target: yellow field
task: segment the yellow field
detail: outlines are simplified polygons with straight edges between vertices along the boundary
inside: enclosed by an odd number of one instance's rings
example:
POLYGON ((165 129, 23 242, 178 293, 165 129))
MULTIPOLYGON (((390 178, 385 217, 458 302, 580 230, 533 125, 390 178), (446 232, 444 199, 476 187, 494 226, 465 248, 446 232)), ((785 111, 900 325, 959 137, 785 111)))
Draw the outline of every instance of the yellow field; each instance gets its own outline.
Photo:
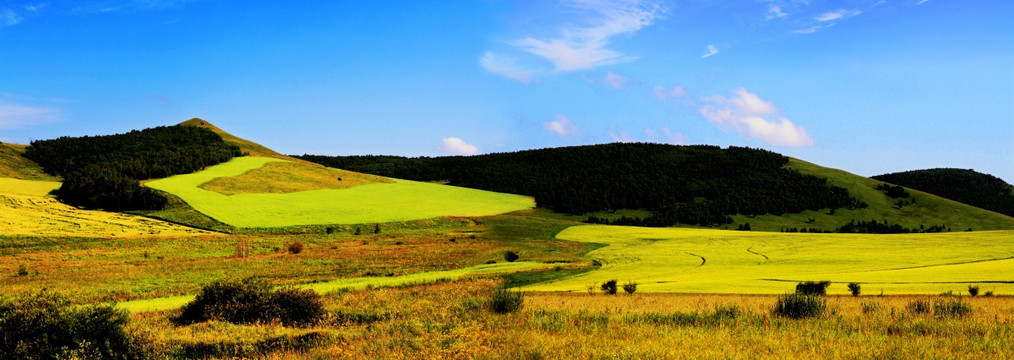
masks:
POLYGON ((63 204, 45 195, 60 186, 59 182, 23 180, 0 177, 0 235, 17 236, 62 236, 85 237, 133 237, 137 236, 206 234, 207 232, 166 222, 133 215, 100 211, 83 210, 63 204))
POLYGON ((609 244, 587 254, 604 265, 600 269, 555 282, 534 285, 526 289, 536 291, 567 291, 586 292, 587 288, 611 279, 639 282, 638 291, 656 292, 776 294, 792 290, 797 282, 827 280, 834 282, 828 292, 834 294, 847 294, 847 282, 860 282, 865 294, 935 294, 948 291, 963 293, 969 284, 979 284, 983 292, 992 290, 999 294, 1014 294, 1014 231, 1002 231, 891 235, 778 233, 672 228, 648 228, 588 225, 569 228, 557 235, 558 239, 609 244))
POLYGON ((344 189, 356 186, 377 183, 394 183, 391 179, 332 168, 303 161, 277 161, 267 163, 262 167, 251 170, 238 176, 217 178, 200 185, 200 188, 226 195, 257 193, 288 193, 300 191, 331 189, 344 189))

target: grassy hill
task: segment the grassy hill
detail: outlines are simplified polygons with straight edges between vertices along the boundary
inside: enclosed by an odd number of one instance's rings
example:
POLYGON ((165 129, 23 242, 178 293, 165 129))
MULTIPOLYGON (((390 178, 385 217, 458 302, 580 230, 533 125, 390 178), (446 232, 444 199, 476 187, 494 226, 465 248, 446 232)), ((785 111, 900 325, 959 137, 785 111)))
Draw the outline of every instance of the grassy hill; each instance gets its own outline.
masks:
POLYGON ((0 177, 28 180, 59 181, 59 178, 45 173, 40 165, 22 156, 27 145, 0 143, 0 177))
POLYGON ((945 168, 918 170, 880 175, 871 178, 926 192, 956 201, 1010 216, 1014 216, 1014 186, 994 176, 977 172, 973 170, 945 168))
POLYGON ((752 230, 777 231, 786 228, 813 228, 827 230, 833 230, 853 219, 887 221, 904 227, 917 229, 921 226, 927 227, 941 225, 954 231, 1014 229, 1014 218, 916 190, 909 189, 910 198, 893 199, 876 188, 884 182, 852 174, 841 170, 824 167, 797 159, 790 159, 788 167, 803 173, 827 178, 831 184, 846 188, 851 195, 866 203, 868 207, 860 209, 840 209, 829 215, 829 210, 807 211, 795 214, 750 216, 734 215, 734 224, 750 223, 752 230), (907 203, 902 206, 898 206, 899 199, 907 203))

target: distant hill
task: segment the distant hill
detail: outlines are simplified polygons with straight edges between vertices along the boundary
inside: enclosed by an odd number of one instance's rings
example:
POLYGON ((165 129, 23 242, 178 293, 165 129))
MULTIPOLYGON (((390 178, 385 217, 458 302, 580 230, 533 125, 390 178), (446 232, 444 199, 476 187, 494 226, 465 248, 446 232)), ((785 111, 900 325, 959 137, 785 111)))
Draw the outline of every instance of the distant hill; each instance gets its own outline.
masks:
POLYGON ((45 173, 40 165, 22 156, 27 145, 0 143, 0 177, 12 178, 26 180, 59 181, 58 177, 51 175, 45 173))
POLYGON ((304 155, 300 158, 343 169, 399 178, 427 181, 446 181, 454 185, 534 196, 539 206, 566 213, 585 214, 590 221, 616 224, 657 226, 700 225, 770 231, 923 231, 1014 229, 1014 218, 990 212, 914 190, 904 199, 893 198, 877 188, 881 182, 834 169, 827 168, 767 151, 734 147, 726 149, 710 146, 677 146, 654 144, 605 144, 471 156, 405 158, 396 156, 324 156, 304 155))
POLYGON ((936 169, 917 170, 879 175, 871 178, 878 180, 906 187, 923 191, 945 198, 1010 216, 1014 216, 1014 186, 994 176, 970 170, 949 168, 934 168, 936 169))

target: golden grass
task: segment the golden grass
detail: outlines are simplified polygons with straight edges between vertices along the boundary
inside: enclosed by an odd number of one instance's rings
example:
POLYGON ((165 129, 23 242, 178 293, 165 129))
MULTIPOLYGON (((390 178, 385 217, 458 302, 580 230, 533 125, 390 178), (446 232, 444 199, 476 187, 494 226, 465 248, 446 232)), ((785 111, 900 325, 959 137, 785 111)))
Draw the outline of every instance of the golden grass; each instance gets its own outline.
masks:
POLYGON ((59 178, 44 173, 41 167, 36 163, 21 156, 25 152, 26 145, 0 143, 0 177, 4 177, 29 180, 59 181, 59 178))
POLYGON ((284 162, 270 162, 259 168, 254 169, 237 176, 216 178, 199 186, 200 188, 226 195, 257 193, 288 193, 300 191, 331 189, 344 189, 356 186, 377 183, 393 183, 394 181, 386 178, 327 167, 321 165, 299 161, 288 161, 284 162))
POLYGON ((52 181, 30 180, 26 180, 4 177, 0 177, 0 194, 28 195, 35 196, 45 196, 52 191, 57 189, 61 186, 61 182, 52 181))
POLYGON ((134 215, 80 209, 63 204, 50 197, 0 193, 0 211, 3 215, 0 219, 0 235, 11 236, 38 236, 119 238, 145 236, 174 236, 204 234, 208 232, 166 222, 134 215))

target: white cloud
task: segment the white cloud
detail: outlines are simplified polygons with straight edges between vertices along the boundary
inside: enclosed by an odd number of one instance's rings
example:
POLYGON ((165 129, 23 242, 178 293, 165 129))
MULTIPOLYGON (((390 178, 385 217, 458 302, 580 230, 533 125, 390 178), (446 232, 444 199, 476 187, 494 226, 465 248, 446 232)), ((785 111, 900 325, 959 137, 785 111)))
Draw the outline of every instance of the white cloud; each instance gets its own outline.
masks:
POLYGON ((496 74, 515 80, 524 84, 528 84, 534 81, 534 76, 533 72, 517 64, 517 60, 513 58, 501 56, 487 51, 479 60, 480 65, 489 72, 496 74))
POLYGON ((707 45, 705 53, 699 58, 703 59, 712 56, 720 52, 719 51, 718 48, 714 45, 709 45, 711 44, 707 45))
POLYGON ((920 0, 914 5, 921 5, 925 3, 930 0, 920 0))
POLYGON ((673 133, 669 127, 663 127, 661 130, 666 139, 668 143, 675 145, 686 145, 687 139, 682 133, 678 132, 673 133))
POLYGON ((637 142, 638 140, 625 131, 621 131, 618 133, 610 131, 608 134, 613 141, 614 142, 624 143, 628 143, 637 142))
MULTIPOLYGON (((815 32, 825 27, 825 26, 821 25, 818 25, 808 28, 793 30, 792 33, 799 34, 810 34, 815 32)), ((826 27, 830 27, 834 24, 830 24, 826 27)))
POLYGON ((855 10, 847 10, 841 9, 839 10, 825 13, 813 18, 817 21, 824 22, 831 21, 854 16, 861 14, 863 12, 857 9, 855 10))
POLYGON ((461 139, 456 137, 442 138, 442 145, 437 148, 440 150, 451 154, 462 155, 474 155, 478 153, 478 149, 476 146, 467 143, 461 139))
POLYGON ((0 9, 0 26, 11 26, 15 25, 19 23, 24 19, 20 16, 11 9, 0 9))
POLYGON ((688 94, 682 86, 676 86, 669 90, 664 87, 660 86, 655 86, 654 89, 655 94, 662 102, 667 101, 670 99, 675 99, 683 97, 688 94))
POLYGON ((57 109, 41 107, 35 107, 0 103, 0 129, 12 129, 60 120, 61 116, 61 112, 57 109))
POLYGON ((699 108, 699 112, 712 123, 724 128, 733 128, 750 137, 760 139, 771 145, 793 147, 812 146, 814 143, 804 128, 796 125, 781 115, 772 103, 760 99, 757 95, 741 88, 733 91, 734 96, 730 98, 715 96, 704 99, 705 105, 699 108))
MULTIPOLYGON (((513 78, 507 74, 526 73, 530 74, 541 73, 551 74, 593 69, 601 66, 633 61, 638 58, 608 48, 610 39, 618 35, 630 35, 651 24, 665 12, 662 7, 647 0, 621 0, 617 1, 597 0, 564 0, 563 4, 569 14, 576 14, 577 18, 571 20, 559 28, 557 36, 526 36, 509 43, 517 49, 539 57, 551 64, 553 69, 536 71, 529 67, 521 67, 514 62, 510 72, 494 71, 487 63, 482 66, 492 72, 513 78)), ((493 69, 502 69, 504 66, 494 66, 493 69)))
POLYGON ((566 115, 557 114, 554 121, 543 123, 543 127, 547 130, 555 134, 562 136, 570 136, 578 134, 578 129, 566 115))
POLYGON ((777 18, 784 18, 788 16, 786 13, 784 13, 780 7, 773 4, 769 6, 766 16, 766 19, 769 20, 777 18))
POLYGON ((608 72, 604 79, 604 83, 616 89, 620 89, 625 88, 629 81, 629 78, 621 75, 616 74, 612 72, 608 72))

